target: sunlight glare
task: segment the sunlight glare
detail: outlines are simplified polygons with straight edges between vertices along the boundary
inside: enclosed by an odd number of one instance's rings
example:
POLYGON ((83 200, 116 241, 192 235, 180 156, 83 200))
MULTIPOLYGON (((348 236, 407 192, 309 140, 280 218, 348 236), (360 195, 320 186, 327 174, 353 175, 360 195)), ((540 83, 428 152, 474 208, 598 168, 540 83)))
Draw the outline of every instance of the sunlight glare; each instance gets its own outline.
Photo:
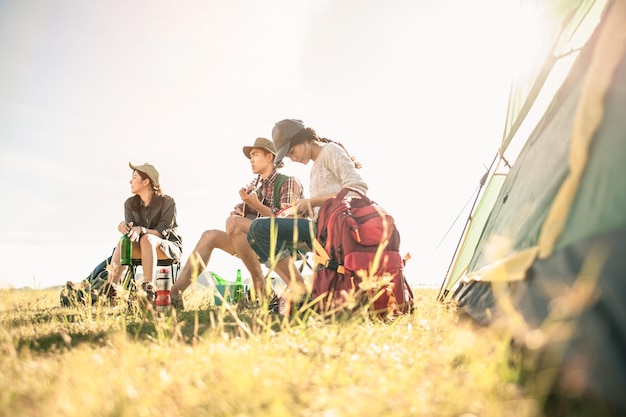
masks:
POLYGON ((509 62, 512 75, 516 78, 528 76, 526 75, 535 68, 537 62, 544 59, 551 45, 546 45, 544 42, 546 38, 546 24, 544 16, 539 8, 535 5, 528 2, 511 2, 508 15, 510 16, 509 37, 511 43, 510 48, 510 60, 509 62))

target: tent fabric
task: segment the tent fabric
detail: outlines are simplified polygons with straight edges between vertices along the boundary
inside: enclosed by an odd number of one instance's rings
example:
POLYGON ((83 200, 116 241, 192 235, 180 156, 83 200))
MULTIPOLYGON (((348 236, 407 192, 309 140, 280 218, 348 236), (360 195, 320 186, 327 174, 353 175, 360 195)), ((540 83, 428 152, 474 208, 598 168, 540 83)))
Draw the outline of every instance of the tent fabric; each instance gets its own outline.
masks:
POLYGON ((498 194, 506 177, 503 175, 495 175, 490 178, 483 195, 472 218, 462 243, 461 249, 453 264, 449 274, 450 278, 443 287, 444 293, 449 293, 453 285, 466 271, 480 237, 488 216, 489 210, 494 204, 498 194))
POLYGON ((526 0, 521 2, 522 6, 540 10, 543 23, 543 42, 535 54, 534 63, 531 70, 515 79, 512 84, 509 100, 507 118, 501 148, 502 154, 507 149, 525 118, 528 112, 535 102, 553 68, 562 57, 580 48, 586 40, 584 34, 593 31, 589 27, 596 24, 596 16, 605 6, 607 0, 582 0, 576 1, 566 0, 548 1, 526 0))
MULTIPOLYGON (((549 256, 562 232, 572 204, 585 171, 589 159, 590 149, 595 133, 602 122, 605 115, 605 108, 604 101, 613 80, 613 75, 624 54, 626 46, 626 40, 619 34, 624 34, 623 26, 626 22, 618 8, 624 4, 619 2, 614 11, 609 14, 592 57, 588 73, 585 78, 580 100, 574 120, 574 126, 569 155, 569 172, 558 192, 542 228, 539 240, 540 256, 544 258, 549 256)), ((606 97, 609 110, 616 108, 611 101, 611 97, 606 97)), ((619 147, 619 139, 615 146, 619 147)))
MULTIPOLYGON (((554 90, 546 85, 547 81, 553 82, 561 79, 561 75, 554 77, 552 73, 568 69, 572 62, 571 57, 577 55, 599 20, 603 9, 609 3, 605 0, 558 0, 547 2, 532 0, 523 0, 520 4, 541 10, 545 26, 542 31, 546 37, 542 48, 538 51, 532 68, 525 74, 516 78, 512 83, 502 143, 498 151, 501 159, 497 166, 503 161, 513 162, 517 157, 515 147, 509 148, 523 122, 531 123, 537 111, 534 107, 542 108, 535 102, 539 95, 551 94, 554 90)), ((481 252, 482 248, 478 248, 477 238, 482 235, 487 216, 493 216, 492 210, 499 210, 495 199, 497 191, 490 190, 479 195, 480 201, 473 212, 463 232, 463 242, 455 251, 451 265, 442 285, 437 299, 446 300, 465 272, 477 269, 476 265, 470 265, 474 252, 481 252)), ((556 95, 551 105, 545 112, 543 119, 537 123, 535 133, 545 128, 547 122, 558 136, 562 132, 558 129, 567 129, 569 136, 572 126, 568 124, 567 115, 564 119, 565 125, 560 126, 554 122, 555 113, 570 114, 563 107, 566 96, 572 94, 572 88, 562 88, 556 95)), ((553 144, 548 144, 549 149, 541 149, 539 144, 535 148, 535 155, 531 149, 525 157, 534 159, 538 168, 551 164, 551 159, 562 158, 567 150, 568 143, 564 141, 559 149, 553 144)), ((529 218, 521 221, 537 227, 537 233, 544 219, 533 219, 539 209, 550 201, 527 202, 521 202, 528 211, 529 218)), ((555 171, 550 178, 540 177, 537 179, 544 182, 544 187, 558 187, 567 173, 567 167, 563 165, 560 173, 555 171)), ((525 224, 515 223, 512 218, 507 224, 508 230, 499 230, 499 240, 506 239, 517 230, 529 230, 525 224)), ((510 242, 511 249, 522 249, 528 247, 531 242, 510 242)), ((497 188, 502 187, 503 178, 495 178, 496 173, 495 169, 489 179, 490 183, 497 179, 497 188)), ((551 197, 551 193, 546 193, 540 196, 546 198, 551 197)), ((543 170, 537 169, 539 175, 545 174, 543 170)), ((517 277, 520 273, 511 273, 512 277, 517 277)), ((577 105, 575 100, 568 105, 577 105)), ((498 171, 498 176, 507 174, 498 171)), ((509 205, 518 204, 510 201, 509 205)), ((532 238, 533 245, 537 239, 532 238)), ((484 264, 489 262, 477 261, 484 264)))
POLYGON ((626 0, 607 1, 606 13, 582 50, 547 110, 530 135, 502 186, 474 248, 464 248, 473 253, 463 276, 453 285, 445 300, 455 305, 459 313, 484 326, 516 321, 515 346, 535 359, 522 362, 529 366, 530 386, 544 388, 543 395, 552 394, 561 399, 588 400, 607 410, 607 415, 626 415, 626 397, 622 393, 626 380, 626 302, 626 137, 626 0), (539 333, 541 342, 530 349, 528 341, 539 333), (572 374, 576 383, 572 387, 572 374))
MULTIPOLYGON (((532 329, 538 329, 547 348, 533 361, 527 360, 521 365, 534 364, 525 371, 529 374, 526 384, 543 396, 551 387, 540 389, 536 387, 547 384, 559 387, 561 395, 567 398, 584 395, 588 401, 610 404, 611 415, 626 415, 626 396, 622 395, 626 383, 626 325, 626 305, 622 296, 626 293, 626 281, 623 276, 626 269, 626 227, 578 242, 563 249, 557 250, 550 258, 536 261, 529 270, 525 280, 514 282, 507 285, 507 291, 514 308, 523 316, 526 326, 532 329), (578 374, 583 386, 578 388, 585 393, 570 391, 566 381, 560 380, 571 374, 578 374), (597 263, 598 272, 590 272, 584 263, 597 263), (551 369, 554 373, 549 381, 541 381, 551 369), (561 308, 554 308, 559 298, 561 308), (565 368, 568 372, 556 372, 565 368)), ((461 287, 455 295, 461 316, 470 315, 471 319, 485 326, 493 322, 502 301, 494 295, 492 283, 473 281, 469 285, 461 287)), ((524 346, 527 340, 518 340, 517 345, 524 346)))
MULTIPOLYGON (((469 278, 484 280, 494 279, 488 272, 496 262, 507 262, 506 258, 511 258, 511 271, 515 264, 529 264, 519 260, 519 256, 526 256, 527 250, 539 244, 540 235, 551 210, 560 215, 561 222, 568 221, 567 226, 557 234, 561 237, 556 243, 557 247, 605 231, 610 227, 617 227, 626 223, 626 194, 626 166, 621 155, 626 155, 625 143, 623 139, 624 125, 620 111, 625 108, 621 94, 621 71, 617 70, 611 89, 606 95, 606 114, 603 123, 597 126, 597 135, 587 134, 586 146, 590 146, 594 137, 589 164, 579 161, 580 156, 570 157, 570 152, 577 154, 586 154, 585 150, 571 150, 571 140, 574 135, 574 122, 591 56, 591 50, 580 56, 579 61, 572 69, 567 91, 560 91, 551 107, 549 120, 543 120, 530 137, 504 183, 467 269, 469 278), (580 188, 577 194, 570 190, 571 205, 554 201, 573 170, 578 170, 580 188), (507 253, 493 253, 492 246, 496 246, 507 253), (572 168, 568 163, 572 157, 576 165, 572 168), (599 205, 598 201, 609 203, 599 205), (574 218, 581 221, 573 222, 574 218)), ((623 63, 623 53, 617 57, 598 54, 597 58, 606 64, 608 58, 623 63)), ((598 89, 598 78, 592 73, 592 88, 598 89)), ((516 277, 523 271, 510 275, 516 277)))

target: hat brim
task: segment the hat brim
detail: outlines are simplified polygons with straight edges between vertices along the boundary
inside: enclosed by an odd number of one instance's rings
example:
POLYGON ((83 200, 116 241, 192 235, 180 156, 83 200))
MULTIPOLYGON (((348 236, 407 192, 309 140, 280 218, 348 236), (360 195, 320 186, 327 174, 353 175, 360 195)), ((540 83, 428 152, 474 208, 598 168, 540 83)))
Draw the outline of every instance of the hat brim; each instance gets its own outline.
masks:
MULTIPOLYGON (((147 172, 141 168, 143 167, 134 165, 130 162, 129 163, 129 167, 134 171, 139 171, 145 173, 150 179, 155 186, 159 187, 160 185, 157 177, 155 177, 149 172, 147 172)), ((158 176, 158 172, 155 174, 158 176)))
POLYGON ((273 150, 265 146, 244 146, 243 149, 243 153, 246 157, 246 158, 250 159, 250 156, 252 149, 260 149, 265 151, 271 154, 275 154, 273 150))
POLYGON ((291 146, 290 141, 289 142, 279 149, 276 154, 274 161, 274 165, 276 166, 281 163, 284 158, 289 151, 291 146))

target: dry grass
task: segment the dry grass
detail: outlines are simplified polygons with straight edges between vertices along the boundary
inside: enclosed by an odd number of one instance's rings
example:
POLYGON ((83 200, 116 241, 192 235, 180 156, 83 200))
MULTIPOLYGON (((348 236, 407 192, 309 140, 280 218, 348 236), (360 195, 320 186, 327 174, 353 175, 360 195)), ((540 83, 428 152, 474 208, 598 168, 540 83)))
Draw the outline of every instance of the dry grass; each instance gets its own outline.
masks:
POLYGON ((212 306, 206 294, 198 292, 187 295, 187 310, 176 316, 156 317, 141 310, 129 310, 123 307, 63 308, 59 306, 57 290, 2 290, 0 294, 0 416, 240 416, 516 416, 537 416, 537 402, 525 396, 517 384, 518 372, 509 365, 506 338, 458 321, 457 315, 435 301, 437 290, 416 290, 416 311, 391 323, 381 323, 357 317, 342 323, 328 323, 311 317, 305 322, 284 323, 274 316, 243 311, 238 314, 212 306))

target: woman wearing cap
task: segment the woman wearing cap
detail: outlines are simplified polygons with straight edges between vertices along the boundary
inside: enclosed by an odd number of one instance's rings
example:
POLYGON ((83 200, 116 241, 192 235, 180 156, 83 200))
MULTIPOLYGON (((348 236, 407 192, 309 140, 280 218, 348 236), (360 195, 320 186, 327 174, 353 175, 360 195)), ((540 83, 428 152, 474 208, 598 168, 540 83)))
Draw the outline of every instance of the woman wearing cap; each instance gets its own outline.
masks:
MULTIPOLYGON (((328 139, 319 137, 313 129, 305 126, 300 119, 286 119, 276 123, 272 131, 273 142, 277 150, 275 163, 281 163, 285 156, 298 163, 307 164, 312 161, 309 189, 310 198, 299 200, 294 206, 297 214, 295 219, 278 218, 273 220, 276 226, 275 232, 271 231, 272 223, 271 219, 257 219, 252 222, 248 235, 248 241, 262 262, 275 261, 275 271, 287 282, 303 282, 298 269, 293 266, 294 258, 286 251, 279 252, 280 248, 289 248, 298 247, 303 243, 312 248, 312 239, 315 235, 315 220, 320 207, 327 200, 334 197, 343 187, 352 187, 364 193, 369 189, 357 171, 362 165, 353 157, 349 155, 342 144, 328 139), (297 228, 298 241, 294 243, 294 232, 297 228), (274 247, 271 241, 272 237, 277 240, 274 247), (277 248, 272 254, 271 247, 277 248)), ((291 286, 292 301, 300 299, 306 291, 305 287, 291 286)))
MULTIPOLYGON (((158 259, 171 259, 180 260, 182 252, 182 238, 177 234, 176 205, 174 199, 162 192, 159 182, 159 174, 156 168, 151 164, 135 165, 128 163, 133 173, 130 182, 132 195, 124 202, 124 220, 118 224, 118 231, 129 236, 133 246, 133 259, 141 259, 144 280, 141 286, 150 302, 155 299, 153 281, 158 259)), ((116 286, 128 267, 120 265, 120 246, 119 241, 111 258, 112 271, 109 275, 108 284, 103 286, 102 293, 109 298, 116 298, 116 286)))
POLYGON ((277 168, 284 164, 275 164, 276 150, 272 141, 265 138, 257 138, 252 146, 243 146, 243 153, 250 162, 253 173, 258 176, 253 186, 241 188, 239 194, 241 201, 230 214, 226 221, 225 231, 213 229, 204 231, 194 250, 185 264, 178 279, 171 289, 172 304, 178 308, 184 308, 182 294, 192 281, 192 277, 196 276, 206 268, 210 259, 213 249, 218 248, 241 259, 251 275, 255 297, 268 295, 265 290, 265 277, 257 256, 247 242, 247 233, 252 219, 262 216, 269 217, 276 215, 283 207, 292 205, 298 200, 303 198, 303 186, 297 178, 278 173, 277 168))

